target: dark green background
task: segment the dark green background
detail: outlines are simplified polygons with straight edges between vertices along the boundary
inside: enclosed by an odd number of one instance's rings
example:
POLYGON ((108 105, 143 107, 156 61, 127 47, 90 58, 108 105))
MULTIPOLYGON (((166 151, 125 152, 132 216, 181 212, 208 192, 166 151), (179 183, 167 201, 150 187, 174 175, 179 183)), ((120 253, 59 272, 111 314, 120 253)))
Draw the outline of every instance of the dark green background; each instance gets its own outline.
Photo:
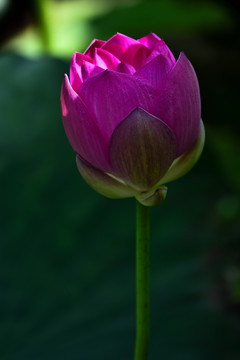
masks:
MULTIPOLYGON (((2 49, 0 56, 0 244, 0 359, 5 360, 76 360, 133 360, 135 330, 135 199, 113 200, 102 197, 87 186, 77 171, 74 154, 66 138, 61 121, 59 94, 64 72, 69 72, 69 61, 53 55, 45 55, 32 59, 2 49)), ((165 40, 177 58, 179 51, 184 50, 196 69, 201 87, 203 120, 206 126, 206 146, 200 161, 188 175, 170 184, 166 202, 151 210, 151 288, 152 326, 150 360, 237 360, 240 356, 240 222, 240 193, 239 96, 239 28, 236 21, 238 9, 231 8, 231 2, 150 2, 118 7, 88 21, 97 37, 105 40, 118 31, 137 38, 153 30, 165 40)))

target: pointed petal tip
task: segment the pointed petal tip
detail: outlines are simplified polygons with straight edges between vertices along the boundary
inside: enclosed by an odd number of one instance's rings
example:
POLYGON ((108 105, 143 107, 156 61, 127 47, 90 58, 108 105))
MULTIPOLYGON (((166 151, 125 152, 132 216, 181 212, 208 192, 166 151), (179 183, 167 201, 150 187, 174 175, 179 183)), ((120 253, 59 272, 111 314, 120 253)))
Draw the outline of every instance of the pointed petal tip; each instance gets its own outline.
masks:
POLYGON ((105 43, 105 41, 100 40, 96 39, 95 38, 84 52, 83 55, 86 55, 90 57, 91 58, 95 57, 94 56, 94 54, 95 48, 99 48, 103 46, 105 43))
POLYGON ((65 80, 69 78, 68 77, 66 73, 65 73, 63 77, 62 83, 61 86, 61 98, 62 100, 63 93, 63 89, 66 85, 66 81, 68 80, 65 80))
POLYGON ((172 69, 174 65, 162 54, 159 54, 151 60, 143 65, 140 69, 135 72, 134 75, 135 76, 141 79, 147 83, 154 88, 159 90, 161 86, 163 81, 172 69))
POLYGON ((147 46, 148 47, 152 48, 154 46, 160 41, 161 41, 161 37, 160 39, 155 33, 151 32, 150 33, 138 39, 139 42, 147 46))
POLYGON ((69 89, 70 87, 72 90, 69 79, 67 74, 64 74, 63 80, 62 83, 60 96, 61 104, 62 115, 64 119, 68 114, 67 101, 67 97, 68 97, 70 92, 69 89))
POLYGON ((186 55, 184 51, 181 51, 177 60, 174 66, 175 67, 180 64, 185 64, 185 66, 190 66, 194 71, 195 73, 195 71, 192 64, 186 55))
POLYGON ((74 90, 70 83, 70 82, 69 78, 67 74, 64 74, 63 81, 62 80, 61 95, 61 100, 65 101, 64 100, 64 98, 67 96, 69 96, 74 99, 75 98, 80 96, 74 91, 74 90))
POLYGON ((63 78, 64 83, 69 82, 69 78, 67 74, 65 72, 64 76, 64 80, 63 78))

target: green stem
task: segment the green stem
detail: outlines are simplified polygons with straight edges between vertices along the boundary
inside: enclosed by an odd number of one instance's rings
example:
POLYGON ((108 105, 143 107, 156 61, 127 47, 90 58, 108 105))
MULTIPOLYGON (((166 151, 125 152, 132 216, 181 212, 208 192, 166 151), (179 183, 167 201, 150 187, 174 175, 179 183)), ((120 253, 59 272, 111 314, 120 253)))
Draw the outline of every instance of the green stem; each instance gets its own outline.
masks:
POLYGON ((149 261, 149 251, 150 229, 150 208, 142 205, 137 200, 136 205, 136 333, 135 356, 135 360, 147 360, 148 358, 150 334, 150 283, 149 270, 150 266, 149 261))

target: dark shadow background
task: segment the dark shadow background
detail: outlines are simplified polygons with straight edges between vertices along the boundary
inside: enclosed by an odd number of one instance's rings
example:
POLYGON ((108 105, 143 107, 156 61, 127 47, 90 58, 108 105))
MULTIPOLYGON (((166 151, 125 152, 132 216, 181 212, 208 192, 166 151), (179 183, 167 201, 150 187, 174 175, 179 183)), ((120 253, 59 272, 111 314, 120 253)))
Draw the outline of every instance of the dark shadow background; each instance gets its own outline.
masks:
POLYGON ((151 267, 152 329, 150 359, 181 360, 237 360, 240 356, 240 216, 239 71, 239 8, 230 1, 126 1, 74 2, 74 6, 82 14, 91 6, 87 16, 78 19, 75 11, 67 9, 73 1, 51 3, 55 10, 48 13, 49 1, 9 1, 0 14, 0 200, 0 359, 5 360, 96 360, 133 360, 135 329, 135 204, 133 199, 111 200, 98 195, 84 183, 76 168, 74 154, 66 138, 61 121, 59 93, 64 72, 68 73, 72 46, 75 51, 83 51, 93 37, 106 40, 117 31, 138 38, 152 31, 164 39, 177 58, 182 49, 191 61, 198 75, 202 99, 202 115, 206 128, 206 146, 200 161, 189 174, 168 186, 167 200, 161 205, 151 210, 151 267), (64 13, 69 22, 64 39, 57 37, 62 28, 52 27, 53 14, 64 27, 64 13), (26 34, 29 29, 37 34, 30 47, 26 34), (64 4, 66 11, 57 12, 64 4), (78 39, 82 47, 77 47, 78 39))

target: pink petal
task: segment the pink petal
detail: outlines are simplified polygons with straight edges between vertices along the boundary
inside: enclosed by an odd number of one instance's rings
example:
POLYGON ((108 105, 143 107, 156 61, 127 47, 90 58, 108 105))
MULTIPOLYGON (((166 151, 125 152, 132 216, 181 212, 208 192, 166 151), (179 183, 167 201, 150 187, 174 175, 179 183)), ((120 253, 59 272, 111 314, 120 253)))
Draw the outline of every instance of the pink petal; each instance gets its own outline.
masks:
POLYGON ((116 70, 117 66, 120 64, 120 60, 117 58, 112 54, 105 50, 101 49, 95 49, 94 63, 98 66, 104 69, 116 70))
POLYGON ((161 40, 152 50, 146 61, 146 62, 150 62, 152 59, 161 54, 162 55, 166 57, 166 58, 170 60, 173 65, 177 62, 176 61, 172 53, 163 40, 161 40))
POLYGON ((140 191, 148 191, 155 186, 166 172, 172 163, 175 157, 175 138, 171 130, 159 119, 153 116, 140 108, 136 108, 117 126, 112 135, 109 147, 109 151, 111 163, 116 175, 128 184, 140 191))
POLYGON ((121 61, 122 61, 131 65, 136 69, 139 69, 145 62, 149 54, 149 51, 144 45, 136 43, 137 44, 130 45, 123 55, 122 54, 121 61))
POLYGON ((94 39, 90 45, 89 46, 84 53, 84 54, 89 56, 89 57, 93 58, 95 54, 95 49, 97 48, 101 48, 105 43, 105 41, 99 40, 98 39, 94 39))
POLYGON ((147 48, 151 50, 151 49, 157 45, 160 40, 161 42, 161 40, 156 34, 152 33, 149 34, 139 39, 138 42, 139 42, 143 45, 147 47, 147 48))
POLYGON ((67 75, 65 75, 64 78, 61 91, 61 101, 63 124, 68 138, 74 150, 83 158, 95 167, 104 171, 108 171, 111 170, 108 153, 107 144, 105 140, 81 99, 72 88, 69 82, 67 75))
POLYGON ((177 152, 177 156, 178 156, 185 152, 193 143, 196 138, 198 131, 200 122, 201 112, 200 94, 198 82, 195 72, 191 64, 184 54, 181 53, 176 64, 166 78, 161 88, 159 98, 157 101, 153 114, 158 117, 170 127, 176 136, 177 152))
POLYGON ((81 67, 82 79, 84 81, 88 79, 90 77, 96 75, 102 71, 104 71, 104 69, 97 66, 86 61, 85 63, 84 61, 81 67))
POLYGON ((86 80, 82 85, 80 89, 80 95, 86 105, 91 111, 96 118, 96 122, 104 136, 109 140, 113 131, 120 121, 121 121, 136 107, 141 107, 147 111, 151 112, 155 100, 158 94, 156 90, 144 83, 139 79, 133 76, 109 70, 105 70, 99 74, 86 80))
POLYGON ((81 68, 83 61, 86 61, 92 63, 92 59, 90 57, 76 52, 76 53, 73 54, 70 67, 70 83, 73 89, 77 92, 78 92, 79 88, 83 81, 82 77, 81 68))
POLYGON ((116 71, 127 74, 131 74, 131 75, 135 73, 136 71, 134 67, 130 65, 123 62, 122 62, 117 66, 116 71))
POLYGON ((118 33, 117 33, 105 43, 102 47, 102 49, 106 50, 114 55, 119 59, 122 60, 122 57, 125 52, 130 46, 134 44, 138 44, 138 42, 136 40, 129 37, 125 35, 118 33))
POLYGON ((78 169, 84 179, 88 184, 90 186, 96 191, 105 196, 112 198, 122 198, 131 197, 136 195, 136 190, 132 189, 126 184, 116 179, 92 166, 86 162, 77 155, 76 160, 78 169))
POLYGON ((163 79, 164 79, 172 68, 173 66, 169 60, 162 55, 159 55, 156 57, 148 63, 146 64, 137 71, 135 72, 134 76, 135 76, 143 80, 153 87, 157 89, 161 87, 163 79))

